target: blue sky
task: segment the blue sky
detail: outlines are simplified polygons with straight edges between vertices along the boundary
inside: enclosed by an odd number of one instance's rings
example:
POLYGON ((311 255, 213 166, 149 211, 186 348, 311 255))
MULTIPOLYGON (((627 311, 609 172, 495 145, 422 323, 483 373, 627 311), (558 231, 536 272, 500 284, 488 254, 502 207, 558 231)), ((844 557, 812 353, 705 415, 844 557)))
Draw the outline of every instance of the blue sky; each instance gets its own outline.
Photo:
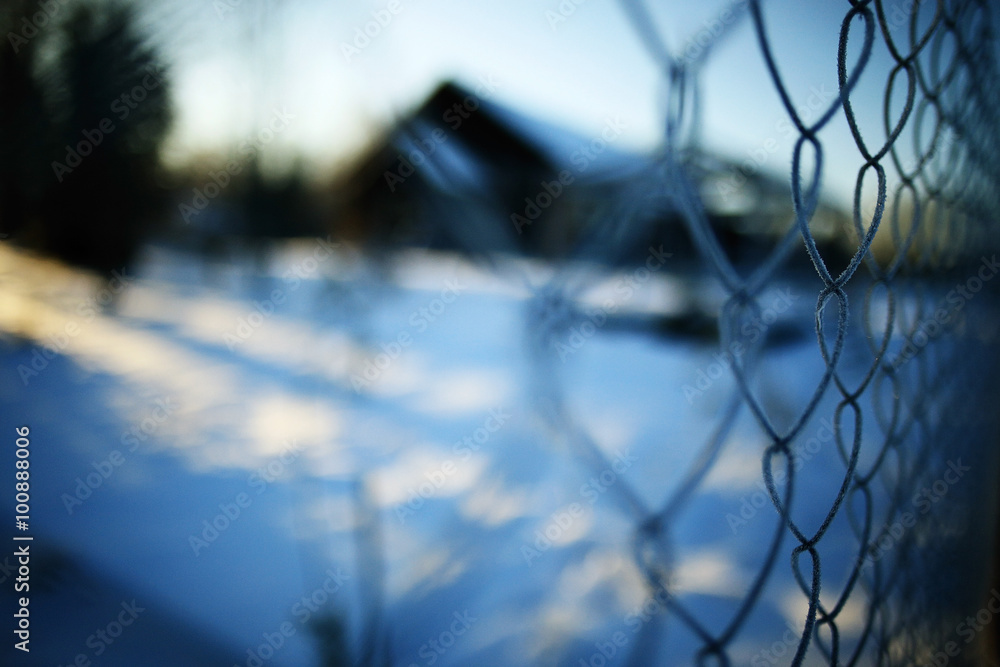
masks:
MULTIPOLYGON (((503 4, 454 0, 371 0, 350 2, 323 0, 174 0, 156 3, 147 0, 150 19, 159 28, 157 38, 173 61, 178 118, 167 159, 181 163, 197 154, 224 152, 263 127, 275 108, 285 108, 296 120, 266 148, 277 169, 299 153, 314 165, 334 169, 350 160, 399 114, 416 104, 442 79, 455 78, 474 88, 481 79, 495 82, 493 100, 574 130, 586 138, 599 135, 608 118, 619 117, 628 125, 620 146, 638 150, 651 150, 661 141, 667 87, 648 53, 643 49, 619 2, 604 0, 506 0, 503 4), (367 44, 356 35, 367 26, 373 34, 367 44), (374 29, 377 16, 385 23, 374 29)), ((750 159, 778 175, 788 174, 794 138, 766 70, 748 14, 745 10, 703 68, 703 141, 708 147, 739 159, 750 159)), ((789 90, 806 119, 819 117, 819 101, 829 104, 836 98, 836 57, 840 23, 849 3, 773 0, 763 3, 766 25, 789 90)), ((674 53, 683 52, 690 39, 711 30, 724 10, 742 4, 731 0, 694 3, 655 2, 654 23, 674 53)), ((836 120, 821 136, 826 153, 829 192, 844 199, 853 191, 860 159, 844 120, 836 120)), ((880 44, 857 92, 857 109, 865 135, 882 141, 881 105, 890 60, 880 44)), ((859 22, 851 42, 858 46, 864 34, 859 22)))

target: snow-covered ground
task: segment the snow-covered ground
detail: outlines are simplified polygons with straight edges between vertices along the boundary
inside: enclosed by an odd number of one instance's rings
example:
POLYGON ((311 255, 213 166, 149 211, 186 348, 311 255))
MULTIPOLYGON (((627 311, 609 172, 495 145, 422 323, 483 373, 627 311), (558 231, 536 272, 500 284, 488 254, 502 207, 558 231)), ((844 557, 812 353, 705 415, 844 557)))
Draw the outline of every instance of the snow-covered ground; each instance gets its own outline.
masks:
MULTIPOLYGON (((9 442, 16 424, 31 427, 33 569, 32 612, 37 621, 29 664, 74 664, 79 655, 100 665, 320 665, 319 618, 336 617, 344 621, 352 648, 371 640, 398 665, 575 665, 692 663, 705 642, 693 627, 719 638, 738 614, 762 569, 779 521, 762 481, 761 457, 772 440, 736 394, 731 355, 720 354, 717 340, 651 331, 697 304, 711 312, 723 298, 714 282, 658 269, 602 272, 587 266, 561 273, 531 261, 508 259, 486 269, 454 256, 413 252, 379 265, 318 241, 300 241, 278 249, 258 272, 246 259, 215 265, 164 247, 150 247, 139 274, 96 278, 1 247, 0 352, 5 360, 0 395, 9 442), (675 500, 655 548, 670 589, 670 611, 652 595, 636 562, 637 526, 675 500), (685 479, 711 454, 710 466, 690 495, 681 492, 685 479), (114 627, 125 606, 143 607, 128 625, 114 627), (537 341, 550 344, 540 361, 537 341)), ((812 326, 819 283, 788 277, 760 295, 760 330, 773 333, 750 385, 779 433, 794 425, 822 378, 824 365, 812 326)), ((732 664, 787 664, 797 647, 809 602, 791 572, 792 535, 786 535, 762 593, 726 647, 732 664)), ((844 479, 846 463, 834 433, 839 394, 831 384, 801 431, 792 516, 807 536, 818 531, 844 479)), ((822 563, 822 602, 829 611, 847 585, 860 548, 850 522, 863 523, 864 501, 851 495, 815 549, 822 563)), ((948 486, 948 511, 967 522, 993 514, 988 506, 970 510, 993 463, 980 451, 979 467, 948 486)), ((872 488, 873 531, 884 526, 894 476, 922 441, 919 433, 889 453, 872 488)), ((868 619, 865 592, 876 568, 870 568, 836 615, 843 651, 853 651, 868 619)), ((885 434, 869 394, 859 406, 862 432, 858 471, 876 466, 885 434)), ((860 382, 873 357, 862 329, 852 325, 840 367, 848 387, 860 382)), ((972 446, 957 443, 924 456, 924 477, 932 483, 972 446)), ((849 407, 840 415, 840 444, 850 449, 856 414, 849 407)), ((926 521, 918 539, 945 539, 942 525, 926 521)), ((920 514, 909 489, 897 508, 920 514)), ((828 664, 813 641, 806 664, 828 664)), ((871 320, 878 328, 885 303, 876 295, 871 320)), ((891 543, 880 561, 893 564, 899 554, 891 543)), ((986 563, 984 552, 968 554, 973 568, 986 563)), ((809 554, 802 555, 801 573, 811 579, 809 554)), ((875 392, 892 402, 889 383, 875 392)))

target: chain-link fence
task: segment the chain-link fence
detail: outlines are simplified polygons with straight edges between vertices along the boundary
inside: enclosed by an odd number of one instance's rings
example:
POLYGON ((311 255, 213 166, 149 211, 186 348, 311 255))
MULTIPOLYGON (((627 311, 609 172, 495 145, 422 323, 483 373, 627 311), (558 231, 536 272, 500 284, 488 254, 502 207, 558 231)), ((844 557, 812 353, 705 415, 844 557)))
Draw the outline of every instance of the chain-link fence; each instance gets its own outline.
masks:
MULTIPOLYGON (((606 489, 631 526, 629 551, 645 583, 650 609, 665 608, 614 640, 600 641, 578 664, 659 664, 963 664, 987 659, 992 633, 988 603, 993 552, 997 426, 994 405, 995 287, 998 201, 998 79, 994 8, 980 2, 843 2, 838 51, 815 59, 837 73, 838 91, 804 110, 785 82, 769 30, 768 6, 756 1, 733 3, 680 47, 667 43, 641 0, 621 3, 649 56, 662 73, 667 93, 664 142, 654 161, 585 222, 571 260, 629 264, 629 249, 643 247, 664 215, 683 226, 696 256, 698 282, 722 286, 715 298, 702 299, 700 312, 718 325, 716 356, 688 379, 663 376, 662 383, 684 383, 685 406, 662 406, 658 442, 642 451, 645 458, 682 446, 698 453, 660 481, 649 463, 642 482, 620 473, 606 489), (751 31, 767 71, 759 95, 777 95, 794 145, 788 179, 789 215, 771 223, 767 254, 737 262, 711 210, 715 200, 735 197, 757 166, 734 167, 711 181, 700 142, 703 107, 700 79, 719 46, 736 31, 751 31), (690 530, 686 513, 730 527, 729 545, 741 562, 741 576, 717 605, 672 585, 690 530), (760 484, 722 517, 706 516, 698 498, 725 458, 746 439, 752 442, 760 484), (827 159, 826 128, 845 123, 853 140, 854 196, 849 221, 821 237, 824 182, 846 162, 827 159), (790 358, 781 341, 783 328, 802 325, 816 334, 806 353, 790 358), (675 437, 677 420, 711 422, 703 437, 675 437), (795 592, 776 603, 767 596, 790 581, 795 592), (879 100, 857 92, 863 83, 885 91, 879 100), (811 305, 796 307, 780 300, 782 289, 811 305)), ((544 281, 521 276, 533 294, 525 319, 541 424, 562 453, 598 477, 619 463, 595 434, 573 390, 575 351, 586 339, 611 335, 614 304, 594 308, 593 274, 569 260, 544 281)), ((634 275, 648 277, 670 249, 650 247, 650 261, 634 275)))
MULTIPOLYGON (((442 84, 421 113, 405 116, 337 191, 336 231, 403 240, 404 252, 349 252, 331 240, 295 243, 200 274, 187 251, 153 243, 143 273, 87 297, 87 278, 4 245, 3 330, 23 341, 3 348, 14 362, 1 388, 18 419, 31 415, 39 471, 39 520, 60 550, 85 552, 128 578, 117 588, 94 576, 86 596, 160 601, 190 617, 172 629, 149 613, 130 632, 132 654, 175 661, 179 636, 205 665, 232 653, 235 664, 363 664, 752 665, 990 665, 998 661, 997 492, 996 350, 1000 192, 997 6, 989 0, 769 2, 736 0, 711 13, 691 35, 668 40, 667 10, 637 0, 619 4, 664 93, 663 138, 652 157, 615 150, 624 125, 618 118, 562 163, 519 132, 523 119, 491 98, 496 84, 487 76, 477 93, 442 84), (707 134, 720 108, 740 125, 747 90, 776 103, 768 134, 739 162, 707 134), (760 79, 721 91, 705 82, 735 60, 757 63, 760 79), (817 18, 795 31, 794 10, 817 18), (464 253, 413 252, 414 244, 464 253)), ((52 662, 83 654, 96 608, 61 583, 37 608, 75 614, 73 635, 31 654, 52 662)), ((229 177, 215 170, 211 206, 199 188, 183 198, 177 217, 203 233, 206 256, 224 235, 212 222, 239 216, 221 200, 229 177)), ((361 51, 418 11, 395 1, 366 15, 338 54, 362 67, 361 51)), ((213 30, 245 19, 262 36, 289 3, 258 2, 241 20, 236 0, 207 9, 213 30)), ((585 2, 564 0, 523 19, 559 29, 585 2)), ((282 79, 276 40, 260 53, 267 81, 282 79)), ((31 617, 52 628, 64 619, 45 610, 31 617)), ((5 130, 14 138, 26 127, 18 115, 5 130)), ((107 659, 127 660, 123 641, 107 659)))

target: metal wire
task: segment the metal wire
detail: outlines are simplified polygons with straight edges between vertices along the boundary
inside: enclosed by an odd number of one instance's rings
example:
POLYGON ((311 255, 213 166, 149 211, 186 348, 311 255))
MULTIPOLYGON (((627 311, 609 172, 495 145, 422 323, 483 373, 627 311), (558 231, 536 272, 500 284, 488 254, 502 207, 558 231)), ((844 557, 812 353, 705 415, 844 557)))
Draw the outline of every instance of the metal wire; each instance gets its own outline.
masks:
MULTIPOLYGON (((635 523, 633 555, 651 593, 664 593, 671 616, 700 640, 696 664, 731 664, 730 649, 747 624, 784 552, 807 605, 790 665, 803 664, 809 655, 829 664, 918 664, 946 643, 952 618, 925 595, 927 572, 948 557, 945 548, 927 548, 933 532, 922 523, 898 539, 891 558, 871 558, 923 484, 932 483, 947 458, 971 452, 984 461, 984 444, 995 445, 995 423, 952 419, 963 400, 962 385, 977 376, 966 329, 973 310, 985 322, 990 298, 971 303, 946 333, 930 338, 925 329, 944 301, 943 280, 973 277, 983 251, 997 248, 998 183, 998 75, 991 9, 984 0, 907 4, 906 40, 900 40, 899 7, 875 0, 845 2, 837 57, 838 97, 810 124, 798 114, 772 49, 761 1, 749 0, 746 13, 773 87, 797 135, 791 162, 790 185, 795 218, 770 257, 743 276, 727 256, 707 215, 688 156, 698 133, 681 130, 698 126, 696 99, 701 69, 717 41, 741 24, 732 21, 692 60, 674 56, 641 0, 621 0, 638 37, 670 86, 664 141, 657 172, 647 176, 683 220, 704 265, 729 295, 717 314, 723 350, 748 317, 761 310, 760 297, 777 280, 789 255, 803 246, 821 283, 815 307, 816 353, 825 370, 801 413, 783 430, 754 390, 754 381, 767 362, 763 341, 731 366, 736 386, 694 465, 662 507, 650 507, 625 479, 611 489, 635 523), (758 570, 728 623, 704 620, 668 588, 676 551, 671 529, 723 449, 742 410, 750 411, 768 441, 761 454, 762 475, 770 500, 780 517, 758 570), (820 131, 839 117, 847 122, 859 157, 852 221, 857 242, 852 258, 839 273, 831 271, 812 230, 827 166, 820 131), (824 519, 811 531, 793 518, 793 508, 810 490, 797 487, 797 446, 830 391, 840 396, 831 419, 843 469, 828 472, 842 481, 824 519), (883 121, 887 139, 878 147, 863 135, 855 112, 857 83, 868 71, 875 46, 886 47, 894 64, 884 84, 883 121), (846 572, 837 595, 821 600, 825 561, 818 547, 837 516, 845 511, 856 541, 852 558, 835 564, 846 572), (861 631, 846 645, 839 624, 849 601, 862 598, 865 611, 861 631), (869 214, 863 208, 865 183, 875 178, 875 205, 869 214), (890 242, 892 251, 876 257, 872 247, 876 237, 890 242), (847 353, 864 373, 844 373, 842 361, 847 353), (788 481, 781 492, 774 476, 779 469, 788 481), (914 158, 907 163, 905 142, 911 142, 914 158), (920 347, 916 354, 905 353, 905 343, 920 347), (812 154, 812 168, 804 167, 806 150, 812 154), (897 99, 900 87, 906 88, 901 110, 897 99), (873 414, 877 429, 864 421, 873 414)), ((535 358, 547 424, 591 470, 600 470, 610 464, 567 407, 552 362, 539 351, 535 358)), ((538 292, 535 307, 549 313, 560 298, 573 302, 571 283, 562 272, 538 292)), ((596 231, 611 253, 629 224, 638 236, 646 230, 621 210, 606 223, 620 234, 596 231)), ((655 629, 648 624, 629 664, 646 664, 655 629)), ((539 317, 528 318, 536 348, 551 347, 552 332, 538 336, 539 317)), ((564 330, 575 320, 568 315, 556 329, 564 330)))
MULTIPOLYGON (((952 299, 954 285, 970 284, 998 244, 1000 204, 1000 99, 993 10, 986 0, 886 3, 879 0, 848 0, 844 5, 836 62, 839 94, 811 123, 798 113, 775 56, 761 0, 738 0, 729 7, 732 18, 691 59, 674 55, 642 0, 621 0, 639 40, 662 73, 669 90, 663 144, 655 165, 636 176, 619 200, 608 203, 586 224, 577 259, 601 256, 613 264, 649 235, 651 206, 675 212, 689 234, 705 275, 718 281, 726 295, 717 312, 720 349, 728 350, 744 326, 763 311, 762 297, 785 276, 789 258, 804 251, 819 281, 813 318, 816 363, 823 372, 799 413, 781 421, 759 392, 769 364, 768 334, 751 344, 730 366, 734 385, 715 426, 680 483, 663 503, 655 507, 624 477, 606 490, 634 526, 630 553, 650 592, 669 609, 668 619, 643 626, 627 664, 648 664, 666 623, 680 623, 701 645, 693 656, 671 656, 681 663, 733 665, 732 653, 785 557, 807 607, 788 664, 922 664, 953 636, 959 607, 974 609, 978 601, 954 592, 971 590, 953 556, 959 542, 942 540, 934 523, 923 519, 899 536, 894 528, 925 486, 962 455, 995 471, 998 429, 987 405, 996 393, 985 380, 995 365, 989 346, 996 335, 991 297, 952 299), (701 73, 720 41, 738 29, 752 29, 772 87, 796 135, 789 178, 793 215, 768 256, 753 266, 737 265, 728 257, 698 188, 699 90, 701 73), (749 413, 766 440, 760 451, 761 476, 778 521, 753 527, 767 545, 761 562, 728 620, 701 618, 689 601, 669 588, 678 550, 673 528, 732 439, 735 424, 749 413), (813 230, 829 168, 820 131, 839 120, 845 121, 855 145, 858 163, 851 221, 855 249, 843 269, 834 272, 813 230), (796 518, 795 508, 823 502, 798 482, 806 427, 829 418, 841 467, 825 471, 839 486, 822 519, 811 530, 796 518), (876 76, 872 56, 876 49, 886 49, 893 64, 883 85, 882 118, 886 139, 878 146, 862 133, 855 108, 870 102, 856 93, 861 78, 876 76), (836 559, 822 553, 821 545, 839 516, 855 539, 836 559), (859 627, 843 632, 845 609, 860 600, 864 609, 859 627), (866 210, 866 183, 875 183, 874 204, 866 210), (832 412, 821 412, 831 396, 837 397, 832 412)), ((534 295, 526 314, 527 343, 535 376, 536 406, 549 437, 589 470, 606 470, 612 463, 569 406, 555 350, 568 331, 586 318, 577 305, 590 277, 568 263, 540 286, 523 274, 519 279, 534 295)), ((985 488, 972 481, 950 492, 952 512, 993 522, 994 508, 974 509, 985 488)), ((980 282, 983 294, 995 294, 995 286, 980 282)))

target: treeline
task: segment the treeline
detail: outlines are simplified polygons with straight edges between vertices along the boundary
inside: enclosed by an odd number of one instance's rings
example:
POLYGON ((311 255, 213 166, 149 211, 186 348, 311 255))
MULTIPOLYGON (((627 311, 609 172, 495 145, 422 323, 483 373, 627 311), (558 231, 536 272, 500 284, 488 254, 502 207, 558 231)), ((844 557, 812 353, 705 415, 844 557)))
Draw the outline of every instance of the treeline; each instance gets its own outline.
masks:
POLYGON ((169 194, 160 184, 158 153, 170 123, 169 76, 157 54, 137 30, 131 10, 123 4, 82 0, 6 0, 0 10, 0 32, 5 42, 0 49, 0 233, 24 245, 75 264, 106 272, 130 264, 142 238, 168 210, 169 194))

